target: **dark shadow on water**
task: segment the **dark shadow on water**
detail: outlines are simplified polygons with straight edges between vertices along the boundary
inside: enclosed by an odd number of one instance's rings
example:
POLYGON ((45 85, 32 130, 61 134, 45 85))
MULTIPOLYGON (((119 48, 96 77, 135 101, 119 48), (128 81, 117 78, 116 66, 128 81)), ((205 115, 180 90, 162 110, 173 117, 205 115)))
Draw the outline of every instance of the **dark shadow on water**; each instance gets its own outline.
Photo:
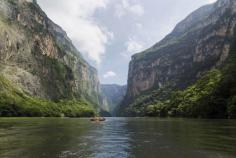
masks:
POLYGON ((9 119, 1 120, 1 122, 9 122, 9 124, 15 124, 9 129, 5 129, 7 128, 0 129, 0 157, 34 158, 40 158, 44 157, 47 158, 60 157, 64 151, 68 150, 68 148, 73 147, 80 143, 78 140, 80 136, 84 134, 90 130, 92 126, 89 126, 88 121, 84 120, 77 121, 72 119, 49 118, 29 118, 23 119, 9 119))
POLYGON ((236 120, 205 120, 183 119, 171 119, 149 118, 137 118, 135 119, 129 119, 128 124, 130 130, 134 134, 130 134, 132 138, 130 139, 135 140, 132 145, 132 154, 138 158, 142 158, 148 156, 148 158, 215 158, 232 158, 236 157, 236 120))

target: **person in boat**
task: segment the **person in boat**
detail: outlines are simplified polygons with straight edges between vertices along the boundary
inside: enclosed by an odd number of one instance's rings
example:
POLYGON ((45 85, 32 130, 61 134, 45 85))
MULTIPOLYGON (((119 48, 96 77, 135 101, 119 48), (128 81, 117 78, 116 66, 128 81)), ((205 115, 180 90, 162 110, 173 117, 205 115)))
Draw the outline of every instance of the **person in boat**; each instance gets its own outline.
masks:
POLYGON ((89 120, 99 122, 107 120, 103 117, 96 116, 92 118, 89 120))

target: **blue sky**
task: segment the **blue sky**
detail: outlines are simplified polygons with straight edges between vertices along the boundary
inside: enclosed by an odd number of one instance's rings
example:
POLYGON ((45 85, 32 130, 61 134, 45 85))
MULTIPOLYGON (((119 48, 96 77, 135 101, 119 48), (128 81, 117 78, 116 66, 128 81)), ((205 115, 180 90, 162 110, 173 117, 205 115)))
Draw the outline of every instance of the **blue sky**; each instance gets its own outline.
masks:
POLYGON ((166 35, 172 31, 176 24, 185 18, 189 14, 196 9, 206 4, 212 3, 216 0, 49 0, 38 0, 38 3, 51 19, 65 30, 72 41, 87 61, 92 65, 97 68, 101 83, 111 84, 113 83, 125 85, 127 81, 128 67, 131 55, 142 51, 150 47, 162 39, 166 35))

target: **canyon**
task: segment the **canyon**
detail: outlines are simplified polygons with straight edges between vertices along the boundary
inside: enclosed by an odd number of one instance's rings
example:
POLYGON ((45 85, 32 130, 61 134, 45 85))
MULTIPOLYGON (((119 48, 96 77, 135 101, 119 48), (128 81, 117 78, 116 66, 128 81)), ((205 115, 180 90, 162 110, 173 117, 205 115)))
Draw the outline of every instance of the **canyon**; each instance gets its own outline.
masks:
POLYGON ((172 32, 159 42, 152 47, 140 53, 133 55, 129 67, 127 91, 126 95, 120 106, 120 111, 121 115, 134 115, 143 116, 148 104, 150 105, 159 103, 160 102, 170 101, 171 94, 175 91, 184 90, 195 83, 212 70, 216 69, 220 69, 229 63, 228 59, 233 57, 229 55, 232 47, 234 46, 236 18, 236 2, 233 0, 218 0, 216 3, 207 5, 200 8, 195 11, 177 25, 172 32))

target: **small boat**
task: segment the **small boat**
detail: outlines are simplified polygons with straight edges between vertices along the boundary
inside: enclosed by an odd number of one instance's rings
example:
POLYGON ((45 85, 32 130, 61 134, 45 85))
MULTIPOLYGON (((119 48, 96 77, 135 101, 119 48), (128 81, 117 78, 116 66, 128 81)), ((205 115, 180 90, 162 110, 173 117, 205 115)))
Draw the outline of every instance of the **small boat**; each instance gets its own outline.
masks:
POLYGON ((94 117, 90 119, 90 121, 95 122, 101 122, 107 120, 103 117, 94 117))

